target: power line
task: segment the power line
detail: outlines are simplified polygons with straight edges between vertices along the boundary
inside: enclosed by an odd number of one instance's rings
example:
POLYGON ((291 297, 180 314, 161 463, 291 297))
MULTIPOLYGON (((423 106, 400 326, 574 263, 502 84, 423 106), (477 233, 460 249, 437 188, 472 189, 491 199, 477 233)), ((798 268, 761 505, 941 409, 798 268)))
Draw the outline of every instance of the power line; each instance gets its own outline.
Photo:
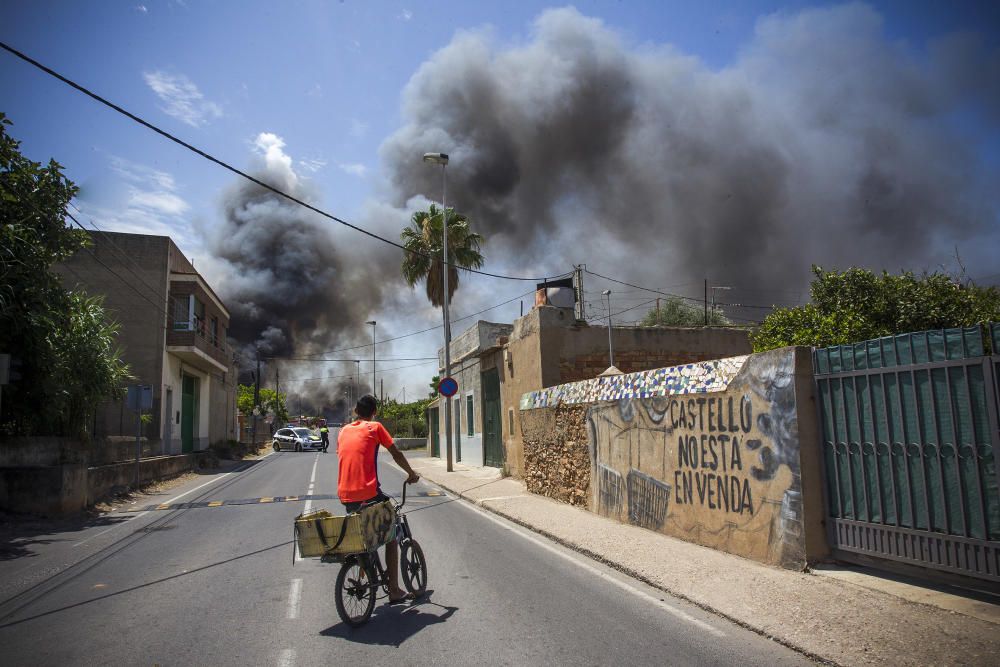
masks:
MULTIPOLYGON (((609 281, 649 292, 654 293, 673 298, 678 298, 701 304, 704 303, 703 299, 674 294, 651 288, 640 286, 596 273, 587 269, 583 269, 588 273, 595 276, 609 281)), ((765 306, 735 303, 715 302, 715 306, 728 306, 757 309, 773 310, 775 306, 765 306)))
MULTIPOLYGON (((282 379, 282 383, 317 381, 323 381, 350 378, 356 378, 355 374, 346 374, 342 375, 310 378, 286 379, 282 379)), ((421 363, 408 365, 386 369, 382 369, 382 373, 429 365, 432 363, 437 363, 436 359, 435 361, 426 361, 421 363)))
MULTIPOLYGON (((247 173, 177 137, 53 70, 1 41, 0 47, 19 58, 86 95, 158 134, 235 174, 275 194, 329 219, 372 238, 401 249, 405 252, 415 254, 437 261, 432 255, 409 249, 401 244, 357 226, 291 195, 247 173)), ((557 279, 570 275, 574 271, 570 271, 554 276, 540 277, 522 277, 497 274, 459 266, 445 260, 445 265, 472 273, 490 277, 510 280, 540 282, 557 279)))
MULTIPOLYGON (((513 302, 535 292, 533 289, 529 291, 497 304, 463 317, 451 320, 452 323, 463 321, 513 302)), ((401 339, 444 328, 442 324, 401 335, 376 341, 376 345, 401 339)), ((370 347, 371 343, 344 348, 341 348, 316 354, 335 354, 339 352, 350 351, 370 347)))

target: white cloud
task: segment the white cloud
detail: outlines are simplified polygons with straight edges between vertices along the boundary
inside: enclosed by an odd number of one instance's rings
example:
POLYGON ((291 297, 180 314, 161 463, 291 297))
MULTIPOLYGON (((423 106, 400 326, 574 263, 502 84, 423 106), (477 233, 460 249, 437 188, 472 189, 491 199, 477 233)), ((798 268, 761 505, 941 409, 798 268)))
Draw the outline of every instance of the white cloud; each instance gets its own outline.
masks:
POLYGON ((315 173, 324 167, 329 163, 325 160, 321 159, 303 159, 298 162, 298 165, 302 168, 310 172, 315 173))
POLYGON ((148 8, 145 6, 141 4, 135 6, 135 10, 141 13, 148 13, 148 8))
POLYGON ((405 8, 398 17, 399 18, 404 21, 410 21, 413 16, 413 12, 405 8))
POLYGON ((338 163, 338 167, 345 172, 349 174, 362 177, 366 174, 368 169, 364 164, 356 163, 338 163))
POLYGON ((151 72, 144 72, 143 76, 146 83, 167 106, 161 107, 164 112, 194 127, 199 127, 223 115, 219 105, 206 99, 193 82, 184 75, 175 75, 158 70, 151 72))
POLYGON ((160 214, 168 216, 178 216, 184 213, 190 208, 186 201, 174 194, 167 192, 145 192, 133 189, 129 202, 129 206, 147 210, 155 214, 160 214))
POLYGON ((96 223, 103 229, 110 231, 164 235, 172 237, 179 244, 191 236, 190 226, 183 216, 190 211, 190 206, 177 192, 176 181, 170 173, 112 155, 110 162, 111 170, 126 183, 126 195, 124 199, 97 206, 90 211, 96 223))
POLYGON ((317 98, 321 98, 323 95, 323 91, 321 86, 319 83, 315 83, 311 89, 306 93, 310 97, 317 98))

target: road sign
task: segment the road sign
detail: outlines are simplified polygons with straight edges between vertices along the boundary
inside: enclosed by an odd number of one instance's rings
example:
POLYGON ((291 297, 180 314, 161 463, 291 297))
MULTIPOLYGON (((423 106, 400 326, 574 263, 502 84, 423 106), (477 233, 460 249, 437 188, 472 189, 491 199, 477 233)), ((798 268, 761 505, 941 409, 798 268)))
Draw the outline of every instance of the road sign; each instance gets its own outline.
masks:
POLYGON ((450 397, 456 394, 458 390, 458 383, 454 378, 446 377, 441 379, 438 386, 439 393, 446 397, 450 397))
POLYGON ((152 407, 152 386, 148 385, 133 385, 128 387, 126 404, 128 409, 135 411, 149 411, 152 407))

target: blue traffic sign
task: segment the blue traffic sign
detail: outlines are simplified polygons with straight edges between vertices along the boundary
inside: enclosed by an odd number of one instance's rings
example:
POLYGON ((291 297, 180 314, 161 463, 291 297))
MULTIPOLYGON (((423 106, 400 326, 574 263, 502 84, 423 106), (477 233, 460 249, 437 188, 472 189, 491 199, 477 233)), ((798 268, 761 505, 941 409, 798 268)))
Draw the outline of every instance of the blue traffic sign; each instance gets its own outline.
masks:
POLYGON ((454 378, 448 377, 444 377, 439 383, 438 389, 440 394, 446 397, 450 397, 456 394, 458 390, 458 383, 454 378))

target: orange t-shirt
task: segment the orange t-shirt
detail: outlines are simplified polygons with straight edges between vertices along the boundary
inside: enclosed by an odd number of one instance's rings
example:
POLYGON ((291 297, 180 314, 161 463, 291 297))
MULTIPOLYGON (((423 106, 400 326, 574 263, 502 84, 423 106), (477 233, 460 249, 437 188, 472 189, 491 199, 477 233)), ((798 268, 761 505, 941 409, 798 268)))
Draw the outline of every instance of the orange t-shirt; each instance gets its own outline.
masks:
POLYGON ((379 445, 389 448, 394 442, 382 423, 357 420, 342 427, 338 436, 337 451, 339 459, 338 495, 342 503, 367 501, 379 493, 379 483, 377 475, 377 458, 379 445))

